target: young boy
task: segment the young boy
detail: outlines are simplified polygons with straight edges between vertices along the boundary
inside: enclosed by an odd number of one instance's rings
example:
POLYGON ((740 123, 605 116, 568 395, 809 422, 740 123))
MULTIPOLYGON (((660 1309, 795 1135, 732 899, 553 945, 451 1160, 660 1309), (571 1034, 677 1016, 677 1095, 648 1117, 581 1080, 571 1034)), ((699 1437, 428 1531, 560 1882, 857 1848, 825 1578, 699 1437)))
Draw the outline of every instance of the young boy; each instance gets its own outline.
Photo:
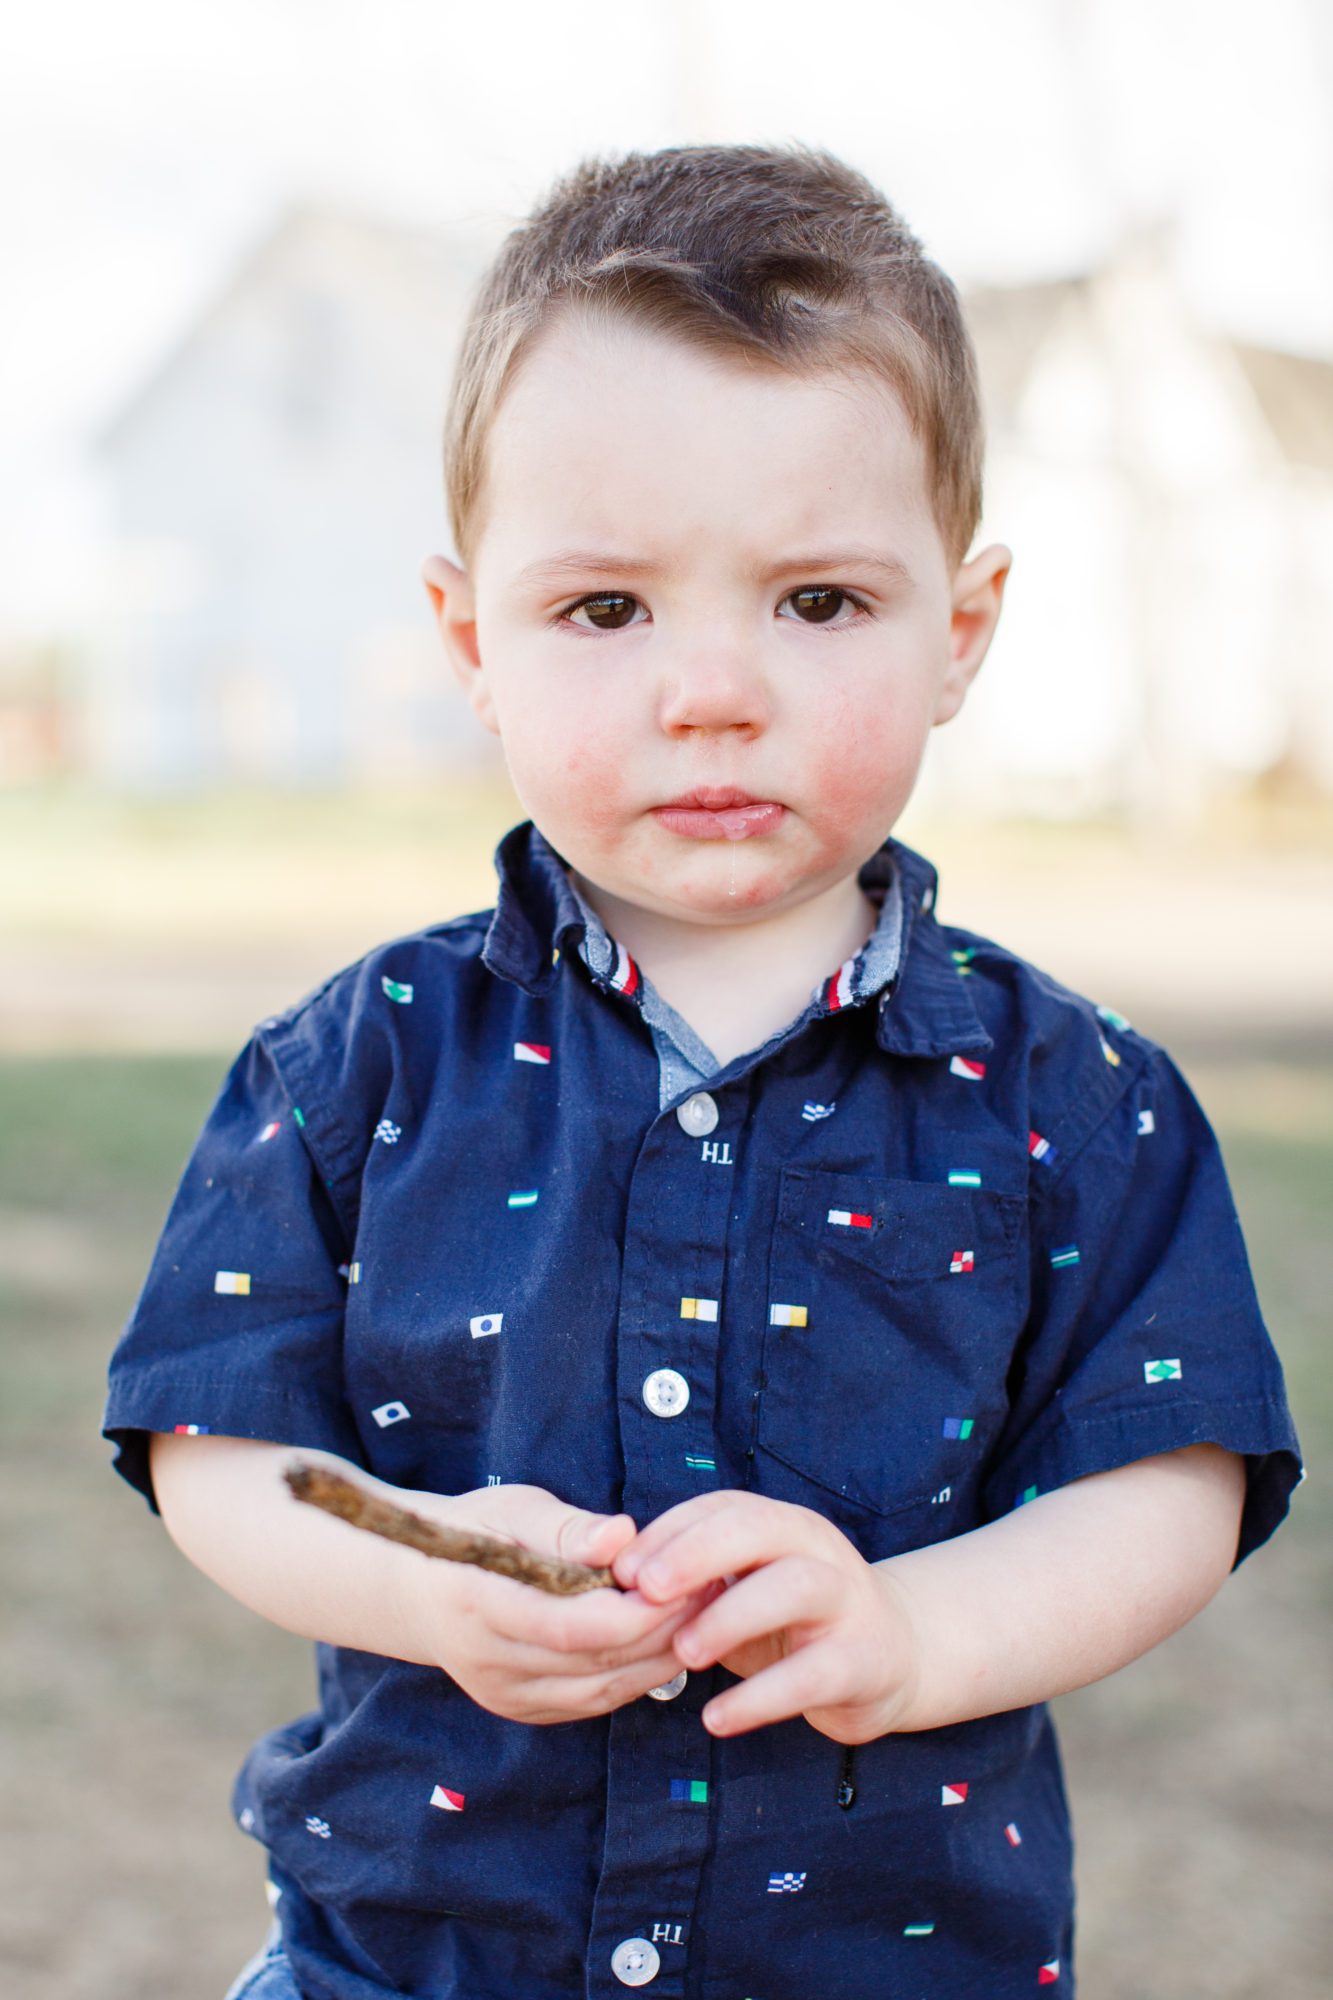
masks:
POLYGON ((705 2000, 861 2000, 893 1994, 998 2000, 1072 1982, 1070 1836, 1046 1698, 1114 1671, 1186 1622, 1284 1515, 1298 1451, 1212 1130, 1162 1050, 991 941, 936 921, 933 867, 892 837, 932 728, 956 714, 996 630, 1010 551, 968 552, 980 513, 981 428, 973 359, 954 289, 872 186, 826 153, 708 146, 580 166, 501 248, 465 333, 449 427, 453 561, 424 567, 447 653, 531 816, 499 845, 497 906, 377 948, 253 1035, 204 1127, 112 1371, 105 1434, 185 1555, 245 1604, 318 1644, 320 1708, 257 1743, 236 1781, 235 1816, 268 1849, 275 1932, 232 1990, 256 2000, 606 2000, 628 1986, 705 2000), (422 1510, 612 1570, 621 1589, 556 1600, 514 1580, 422 1557, 293 1503, 280 1478, 295 1446, 422 1510))

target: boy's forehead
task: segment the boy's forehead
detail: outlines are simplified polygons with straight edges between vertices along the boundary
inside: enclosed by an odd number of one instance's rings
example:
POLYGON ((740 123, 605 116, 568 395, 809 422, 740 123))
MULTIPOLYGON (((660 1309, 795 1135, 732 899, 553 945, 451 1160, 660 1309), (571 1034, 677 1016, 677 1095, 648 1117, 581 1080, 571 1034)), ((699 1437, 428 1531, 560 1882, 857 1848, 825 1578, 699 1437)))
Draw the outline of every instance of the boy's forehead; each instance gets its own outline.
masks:
POLYGON ((721 529, 729 546, 743 540, 757 558, 862 545, 907 563, 932 561, 935 530, 926 483, 924 452, 889 384, 848 366, 796 374, 747 354, 715 352, 628 322, 598 323, 571 316, 548 329, 522 360, 493 423, 487 446, 485 531, 497 581, 508 584, 538 559, 574 549, 625 550, 650 541, 654 549, 701 539, 715 546, 721 529))

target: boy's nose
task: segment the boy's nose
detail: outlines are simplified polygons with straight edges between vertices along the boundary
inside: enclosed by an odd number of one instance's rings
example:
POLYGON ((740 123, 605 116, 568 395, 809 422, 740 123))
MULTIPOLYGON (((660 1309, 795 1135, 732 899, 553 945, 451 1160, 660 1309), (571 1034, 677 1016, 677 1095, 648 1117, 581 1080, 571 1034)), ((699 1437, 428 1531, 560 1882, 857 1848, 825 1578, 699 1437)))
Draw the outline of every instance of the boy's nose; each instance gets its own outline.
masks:
POLYGON ((735 730, 752 737, 768 727, 771 717, 771 695, 759 663, 734 647, 701 648, 676 662, 664 675, 660 705, 661 726, 670 735, 695 730, 720 733, 735 730))

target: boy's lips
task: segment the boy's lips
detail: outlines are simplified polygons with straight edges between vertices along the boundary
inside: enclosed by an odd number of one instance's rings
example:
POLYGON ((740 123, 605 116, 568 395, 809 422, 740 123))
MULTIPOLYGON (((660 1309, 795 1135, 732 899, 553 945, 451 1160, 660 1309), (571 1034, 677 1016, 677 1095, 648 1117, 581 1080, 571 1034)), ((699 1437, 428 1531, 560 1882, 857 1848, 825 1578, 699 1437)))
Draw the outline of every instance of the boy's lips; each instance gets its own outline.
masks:
POLYGON ((779 803, 758 799, 735 787, 702 787, 654 810, 654 816, 670 831, 694 838, 739 840, 772 830, 779 822, 785 810, 779 803))

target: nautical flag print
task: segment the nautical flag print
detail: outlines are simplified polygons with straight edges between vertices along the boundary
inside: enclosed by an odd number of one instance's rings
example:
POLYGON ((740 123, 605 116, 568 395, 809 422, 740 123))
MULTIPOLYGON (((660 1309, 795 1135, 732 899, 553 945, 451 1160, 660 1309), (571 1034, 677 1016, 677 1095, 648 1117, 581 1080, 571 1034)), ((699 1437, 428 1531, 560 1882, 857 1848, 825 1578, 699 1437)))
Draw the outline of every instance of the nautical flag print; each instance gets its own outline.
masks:
POLYGON ((1120 1066, 1122 1060, 1120 1054, 1111 1047, 1104 1037, 1099 1037, 1102 1052, 1107 1062, 1113 1066, 1120 1066))
POLYGON ((507 1198, 507 1206, 511 1209, 516 1209, 530 1207, 538 1202, 539 1190, 509 1192, 507 1198))
POLYGON ((520 1041, 513 1044, 514 1057, 516 1061, 548 1066, 551 1061, 551 1049, 549 1045, 541 1045, 520 1041))
POLYGON ((952 1486, 946 1486, 931 1496, 931 1505, 947 1504, 952 1498, 952 1486))
POLYGON ((633 996, 640 983, 639 970, 629 953, 617 942, 616 946, 617 956, 616 966, 610 977, 609 983, 613 990, 620 992, 627 997, 633 996))
POLYGON ((462 1812, 465 1808, 465 1794, 436 1784, 433 1789, 430 1800, 431 1805, 447 1811, 462 1812))
POLYGON ((382 1120, 376 1125, 374 1138, 388 1145, 396 1144, 402 1135, 402 1127, 387 1118, 382 1120))
POLYGON ((684 1461, 688 1469, 699 1471, 717 1471, 716 1462, 713 1458, 686 1452, 684 1461))
POLYGON ((1029 1485, 1019 1496, 1019 1505, 1025 1504, 1037 1498, 1040 1490, 1036 1485, 1029 1485))
POLYGON ((1155 1120, 1153 1111, 1149 1108, 1139 1109, 1137 1129, 1138 1136, 1148 1136, 1155 1132, 1155 1120))
POLYGON ((1173 1359, 1158 1359, 1145 1362, 1144 1367, 1145 1382, 1150 1383, 1182 1379, 1182 1366, 1179 1358, 1173 1359))
POLYGON ((410 1411, 405 1403, 400 1400, 393 1400, 373 1408, 371 1414, 378 1426, 385 1427, 410 1418, 410 1411))
POLYGON ((695 1779, 674 1779, 670 1779, 670 1795, 672 1802, 692 1804, 706 1804, 708 1797, 708 1786, 706 1781, 695 1779))
POLYGON ((1105 1021, 1114 1028, 1121 1031, 1128 1030, 1132 1024, 1124 1015, 1111 1008, 1099 1005, 1095 1010, 1098 1017, 1105 1021))
POLYGON ((682 1297, 680 1303, 680 1318, 716 1322, 718 1318, 719 1303, 716 1299, 687 1297, 682 1297))
POLYGON ((816 1122, 832 1115, 836 1108, 836 1104, 823 1104, 813 1100, 809 1100, 804 1103, 802 1110, 802 1117, 807 1122, 816 1122))
POLYGON ((305 1117, 301 1108, 297 1106, 293 1106, 293 1116, 298 1126, 304 1128, 306 1122, 305 1117))
POLYGON ((1070 1245, 1051 1252, 1050 1261, 1052 1268, 1063 1268, 1067 1266, 1076 1265, 1080 1261, 1078 1245, 1070 1245))
POLYGON ((768 1893, 794 1893, 804 1888, 806 1880, 806 1871, 795 1873, 789 1871, 781 1873, 771 1873, 768 1879, 768 1893))
POLYGON ((502 1329, 503 1313, 491 1313, 471 1317, 469 1322, 471 1335, 474 1339, 496 1334, 502 1329))
POLYGON ((808 1323, 808 1308, 802 1304, 772 1303, 770 1307, 769 1324, 776 1326, 805 1327, 808 1323))
POLYGON ((941 1791, 941 1806, 957 1806, 963 1804, 966 1800, 969 1788, 968 1782, 949 1785, 943 1785, 941 1791))
POLYGON ((258 1136, 258 1143, 266 1143, 274 1138, 281 1129, 280 1120, 271 1120, 263 1127, 258 1136))
POLYGON ((349 1284, 359 1284, 362 1272, 362 1263, 358 1260, 350 1263, 346 1268, 347 1277, 349 1284))
POLYGON ((323 1839, 328 1839, 331 1835, 331 1828, 328 1822, 316 1815, 306 1816, 305 1823, 307 1831, 323 1839))
POLYGON ((983 1080, 986 1073, 986 1064, 955 1054, 950 1061, 950 1074, 970 1080, 983 1080))
POLYGON ((949 1268, 951 1274, 967 1273, 974 1271, 974 1252, 969 1249, 956 1251, 953 1255, 949 1268))
POLYGON ((942 1436, 946 1439, 964 1441, 969 1440, 974 1428, 974 1418, 945 1417, 943 1421, 942 1436))
POLYGON ((251 1291, 251 1274, 244 1272, 218 1270, 215 1275, 214 1288, 215 1293, 227 1295, 249 1295, 251 1291))
POLYGON ((381 980, 382 989, 386 997, 399 1004, 410 1004, 414 997, 414 986, 410 983, 398 982, 384 974, 381 980))
POLYGON ((174 1434, 193 1435, 210 1434, 210 1427, 206 1425, 194 1424, 176 1424, 174 1428, 174 1434))
POLYGON ((948 1185, 959 1187, 982 1187, 982 1178, 979 1170, 963 1169, 955 1169, 948 1173, 948 1185))
POLYGON ((967 971, 973 958, 977 955, 977 947, 953 948, 950 953, 951 958, 961 972, 967 971))
POLYGON ((1017 1824, 1011 1822, 1004 1827, 1004 1834, 1006 1839, 1012 1847, 1016 1848, 1021 1845, 1021 1835, 1017 1824))
POLYGON ((932 1921, 928 1923, 916 1923, 905 1926, 902 1933, 903 1937, 919 1937, 932 1935, 936 1926, 932 1921))
POLYGON ((1038 1973, 1038 1984, 1043 1986, 1058 1983, 1060 1965, 1058 1958, 1047 1962, 1040 1967, 1038 1973))
POLYGON ((1036 1132, 1029 1131, 1029 1154, 1033 1159, 1049 1166, 1054 1164, 1058 1154, 1051 1142, 1036 1132))
POLYGON ((827 1220, 830 1225, 867 1229, 873 1228, 873 1216, 865 1213, 834 1209, 827 1211, 827 1220))

